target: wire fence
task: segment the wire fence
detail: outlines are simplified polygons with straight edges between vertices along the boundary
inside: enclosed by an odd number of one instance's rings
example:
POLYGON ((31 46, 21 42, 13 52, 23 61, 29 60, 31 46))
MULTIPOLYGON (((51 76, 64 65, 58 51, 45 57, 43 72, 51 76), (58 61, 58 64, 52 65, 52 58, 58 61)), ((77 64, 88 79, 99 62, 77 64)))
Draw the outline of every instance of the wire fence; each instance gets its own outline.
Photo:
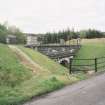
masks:
POLYGON ((72 73, 76 71, 85 71, 83 72, 88 71, 95 71, 96 72, 105 70, 105 57, 98 57, 100 58, 86 59, 72 59, 74 58, 70 59, 69 70, 69 72, 72 73))

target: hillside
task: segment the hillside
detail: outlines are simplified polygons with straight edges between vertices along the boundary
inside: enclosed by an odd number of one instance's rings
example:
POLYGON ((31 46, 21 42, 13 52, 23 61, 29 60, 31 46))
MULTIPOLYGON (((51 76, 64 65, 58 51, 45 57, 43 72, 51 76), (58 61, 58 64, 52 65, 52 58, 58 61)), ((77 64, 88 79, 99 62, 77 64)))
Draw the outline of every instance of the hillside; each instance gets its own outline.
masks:
MULTIPOLYGON (((100 57, 105 57, 105 38, 102 38, 98 39, 83 39, 81 43, 82 43, 82 46, 78 53, 76 54, 75 59, 92 59, 100 57)), ((77 60, 73 62, 74 64, 75 65, 79 65, 77 64, 82 65, 86 65, 90 64, 90 65, 95 63, 95 61, 93 60, 78 60, 80 61, 77 60)), ((86 67, 87 69, 91 70, 95 69, 94 65, 91 66, 89 67, 90 66, 86 67)), ((101 62, 105 61, 105 59, 98 59, 98 63, 101 62)), ((104 62, 103 64, 98 64, 98 66, 104 66, 104 62)), ((85 69, 82 67, 80 67, 80 69, 85 69)), ((104 70, 102 69, 104 68, 100 69, 98 70, 104 70)))
POLYGON ((37 66, 33 65, 37 68, 33 68, 37 71, 35 73, 30 66, 26 65, 21 61, 24 60, 19 58, 23 57, 19 55, 11 49, 6 45, 0 44, 0 105, 16 105, 23 101, 28 100, 34 96, 35 96, 52 91, 56 89, 58 89, 65 85, 72 83, 78 80, 80 80, 75 77, 71 76, 68 75, 68 70, 57 63, 49 59, 45 56, 41 54, 30 49, 29 49, 22 47, 18 47, 24 51, 28 57, 32 58, 32 60, 35 64, 39 65, 37 66))
POLYGON ((76 58, 92 58, 105 56, 105 38, 101 38, 97 39, 83 39, 81 43, 82 43, 82 47, 77 54, 76 58))

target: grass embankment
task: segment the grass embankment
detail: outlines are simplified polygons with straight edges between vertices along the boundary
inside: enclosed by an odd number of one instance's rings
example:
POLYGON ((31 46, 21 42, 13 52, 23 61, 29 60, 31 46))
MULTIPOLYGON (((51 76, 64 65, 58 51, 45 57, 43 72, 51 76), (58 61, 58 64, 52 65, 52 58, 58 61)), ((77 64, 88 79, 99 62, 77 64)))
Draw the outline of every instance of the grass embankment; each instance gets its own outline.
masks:
MULTIPOLYGON (((34 62, 35 62, 42 67, 41 71, 37 73, 33 73, 30 69, 24 66, 21 62, 18 56, 12 52, 10 48, 6 45, 0 44, 0 105, 16 105, 25 100, 27 100, 34 96, 35 96, 52 91, 56 89, 60 88, 65 85, 69 84, 78 80, 76 77, 70 76, 68 79, 67 73, 68 75, 68 70, 60 65, 49 59, 45 56, 41 54, 30 49, 29 49, 22 47, 21 48, 28 56, 32 58, 34 62)), ((37 71, 39 71, 38 69, 37 71)))
POLYGON ((39 75, 42 77, 47 78, 51 77, 53 78, 57 78, 55 79, 59 80, 65 85, 72 83, 76 78, 72 76, 69 75, 69 70, 66 68, 62 66, 58 63, 48 58, 47 56, 43 55, 40 53, 34 50, 20 46, 18 47, 25 53, 35 62, 39 65, 41 65, 39 66, 43 68, 42 72, 41 70, 39 75))
MULTIPOLYGON (((92 59, 100 57, 104 57, 103 56, 105 57, 105 40, 104 38, 100 39, 83 39, 81 43, 82 43, 82 47, 81 48, 77 54, 75 58, 78 59, 92 59)), ((94 60, 85 60, 81 61, 82 60, 78 61, 75 61, 74 64, 86 64, 84 65, 89 64, 94 64, 94 60)), ((105 62, 105 58, 104 59, 100 59, 97 61, 102 62, 104 60, 105 62)), ((102 66, 105 65, 105 64, 101 64, 98 66, 102 66)), ((90 66, 93 68, 94 68, 94 66, 90 66)))
POLYGON ((33 75, 31 71, 30 71, 22 65, 18 59, 17 59, 16 55, 12 53, 8 47, 6 45, 0 44, 0 105, 8 105, 12 103, 20 101, 22 98, 23 100, 23 94, 26 95, 19 89, 21 88, 17 86, 19 86, 25 81, 31 79, 32 75, 33 75))

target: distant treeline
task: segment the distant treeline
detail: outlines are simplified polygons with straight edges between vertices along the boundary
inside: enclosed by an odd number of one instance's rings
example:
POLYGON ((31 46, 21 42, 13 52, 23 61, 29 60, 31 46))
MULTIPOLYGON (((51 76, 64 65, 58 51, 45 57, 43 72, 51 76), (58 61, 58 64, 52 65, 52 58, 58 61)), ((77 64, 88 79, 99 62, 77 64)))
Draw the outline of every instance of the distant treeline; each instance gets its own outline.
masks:
POLYGON ((105 37, 105 33, 94 29, 83 30, 79 31, 78 32, 73 30, 67 29, 62 31, 56 32, 54 32, 50 33, 50 32, 45 34, 44 36, 45 36, 43 40, 44 40, 45 43, 53 43, 60 42, 60 39, 64 39, 65 41, 78 38, 89 38, 87 39, 96 38, 104 38, 105 37))
MULTIPOLYGON (((40 42, 40 40, 44 43, 59 43, 60 41, 60 39, 64 39, 64 41, 65 41, 78 38, 80 37, 81 38, 103 38, 105 37, 105 33, 94 29, 91 29, 79 31, 78 32, 73 30, 72 28, 72 30, 68 29, 66 29, 61 31, 55 32, 48 32, 44 34, 40 35, 45 37, 40 37, 39 40, 40 42)), ((15 35, 17 38, 17 43, 22 44, 26 43, 26 37, 20 29, 15 26, 11 26, 4 24, 0 24, 0 43, 6 43, 6 39, 7 35, 15 35)))
POLYGON ((48 43, 59 43, 60 41, 60 39, 64 39, 65 41, 73 39, 79 37, 77 33, 73 31, 71 31, 69 29, 65 30, 57 32, 53 32, 51 33, 49 32, 43 35, 44 37, 43 41, 44 40, 43 42, 48 43))
POLYGON ((17 37, 17 42, 18 44, 22 44, 26 42, 26 40, 25 35, 20 31, 21 30, 14 26, 8 26, 5 24, 0 24, 0 43, 6 43, 6 39, 7 35, 13 35, 17 37))
POLYGON ((98 30, 93 29, 89 29, 87 30, 83 30, 77 33, 79 34, 81 38, 89 38, 87 39, 96 38, 105 38, 105 32, 102 32, 98 30))

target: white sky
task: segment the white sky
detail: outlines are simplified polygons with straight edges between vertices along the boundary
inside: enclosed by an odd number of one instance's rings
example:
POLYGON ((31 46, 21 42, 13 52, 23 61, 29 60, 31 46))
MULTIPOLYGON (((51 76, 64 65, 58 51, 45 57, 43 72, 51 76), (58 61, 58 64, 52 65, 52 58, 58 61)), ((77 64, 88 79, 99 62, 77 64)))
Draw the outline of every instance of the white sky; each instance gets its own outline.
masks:
POLYGON ((53 31, 61 30, 67 28, 67 27, 76 29, 77 30, 83 29, 94 28, 100 30, 105 31, 105 0, 0 0, 0 23, 3 23, 4 21, 8 21, 10 25, 15 25, 21 29, 25 32, 30 32, 39 33, 53 31))

